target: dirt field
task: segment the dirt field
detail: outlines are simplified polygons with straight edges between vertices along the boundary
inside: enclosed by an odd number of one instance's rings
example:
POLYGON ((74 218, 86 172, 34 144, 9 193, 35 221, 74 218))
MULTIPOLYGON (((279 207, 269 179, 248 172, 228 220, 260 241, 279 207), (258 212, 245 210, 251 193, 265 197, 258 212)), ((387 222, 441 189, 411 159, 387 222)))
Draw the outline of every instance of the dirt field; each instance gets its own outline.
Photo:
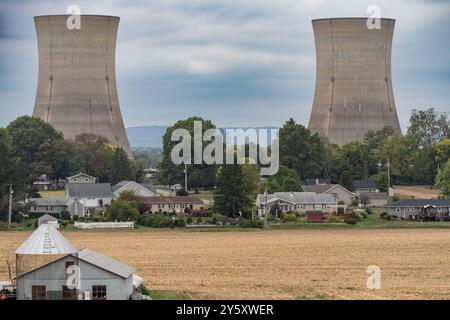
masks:
POLYGON ((416 199, 428 199, 437 198, 439 194, 437 190, 436 189, 432 189, 428 187, 422 186, 394 186, 394 193, 397 195, 408 197, 412 197, 416 199))
MULTIPOLYGON (((350 299, 376 299, 381 298, 400 299, 450 299, 450 234, 449 230, 427 229, 408 229, 404 230, 296 230, 229 232, 143 231, 144 230, 111 232, 103 231, 64 232, 65 236, 77 247, 89 247, 136 267, 138 274, 144 277, 146 285, 152 289, 166 289, 187 292, 195 299, 241 298, 288 299, 350 299), (378 265, 381 269, 381 289, 375 291, 366 289, 366 268, 370 265, 378 265)), ((0 280, 6 278, 5 255, 14 251, 31 232, 0 232, 0 280)))

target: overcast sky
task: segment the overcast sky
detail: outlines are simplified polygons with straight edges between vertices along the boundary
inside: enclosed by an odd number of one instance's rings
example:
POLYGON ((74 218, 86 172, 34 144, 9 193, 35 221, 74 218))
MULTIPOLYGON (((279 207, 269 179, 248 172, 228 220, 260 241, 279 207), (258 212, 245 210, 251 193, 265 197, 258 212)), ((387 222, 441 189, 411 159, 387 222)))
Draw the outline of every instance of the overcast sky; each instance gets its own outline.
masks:
POLYGON ((37 47, 33 16, 45 14, 62 14, 70 4, 78 4, 84 14, 103 14, 120 16, 116 62, 119 97, 122 113, 126 127, 145 125, 167 125, 192 115, 198 115, 211 120, 219 126, 279 126, 290 117, 307 126, 314 92, 315 74, 315 51, 311 20, 315 18, 365 16, 368 5, 379 5, 382 16, 396 19, 392 60, 394 95, 401 124, 404 131, 412 108, 434 107, 438 110, 450 112, 450 1, 403 0, 393 1, 369 0, 332 1, 310 0, 215 0, 61 1, 11 1, 0 0, 0 126, 4 126, 20 115, 32 115, 37 82, 37 47))

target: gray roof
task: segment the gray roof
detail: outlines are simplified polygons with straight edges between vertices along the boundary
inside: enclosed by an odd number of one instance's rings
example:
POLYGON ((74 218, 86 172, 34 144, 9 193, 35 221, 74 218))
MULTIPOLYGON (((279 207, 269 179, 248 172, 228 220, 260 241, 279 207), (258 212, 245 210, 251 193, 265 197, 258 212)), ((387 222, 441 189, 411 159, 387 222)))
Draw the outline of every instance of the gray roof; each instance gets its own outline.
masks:
POLYGON ((42 206, 62 206, 67 205, 67 202, 71 199, 65 198, 54 198, 51 197, 47 198, 31 198, 30 197, 29 202, 31 205, 42 206))
POLYGON ((41 223, 43 221, 58 221, 58 219, 48 214, 46 214, 42 215, 42 216, 38 218, 39 223, 41 223))
POLYGON ((341 188, 345 190, 349 193, 353 194, 351 191, 345 188, 338 184, 331 184, 327 185, 308 185, 302 186, 303 190, 306 192, 312 192, 320 194, 327 192, 331 189, 335 188, 336 187, 341 188))
POLYGON ((353 181, 353 185, 355 189, 377 189, 377 186, 374 180, 370 179, 365 179, 367 180, 355 180, 353 181))
POLYGON ((108 183, 69 183, 66 185, 66 189, 68 197, 73 198, 98 197, 111 198, 114 198, 112 191, 111 185, 108 183))
POLYGON ((19 247, 16 251, 15 254, 66 254, 75 253, 77 250, 53 225, 49 224, 41 224, 19 247))
POLYGON ((118 275, 126 279, 134 273, 135 269, 123 263, 109 257, 103 255, 93 250, 86 248, 82 248, 78 253, 78 258, 91 264, 118 275))
MULTIPOLYGON (((275 192, 277 193, 267 195, 267 201, 274 200, 278 199, 297 204, 299 203, 303 204, 326 203, 331 204, 335 204, 336 202, 333 195, 329 194, 317 194, 313 192, 275 192)), ((258 194, 256 202, 260 204, 264 204, 265 200, 264 194, 258 194)))
POLYGON ((388 197, 388 196, 387 192, 362 192, 360 195, 360 197, 365 197, 368 199, 387 199, 388 197))
POLYGON ((450 198, 449 200, 441 199, 404 199, 392 203, 386 206, 387 207, 423 207, 429 205, 448 207, 450 207, 450 198))
MULTIPOLYGON (((156 188, 154 185, 150 184, 139 183, 135 182, 138 184, 149 191, 153 193, 157 193, 156 188)), ((112 187, 112 191, 114 192, 124 186, 133 181, 129 181, 125 180, 126 181, 122 181, 113 186, 112 187)))

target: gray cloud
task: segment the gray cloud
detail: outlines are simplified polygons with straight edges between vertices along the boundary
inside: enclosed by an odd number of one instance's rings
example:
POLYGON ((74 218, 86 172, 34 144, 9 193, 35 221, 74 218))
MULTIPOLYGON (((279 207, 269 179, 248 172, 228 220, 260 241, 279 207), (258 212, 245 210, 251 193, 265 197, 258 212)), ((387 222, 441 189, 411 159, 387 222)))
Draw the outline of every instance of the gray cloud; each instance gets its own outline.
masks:
MULTIPOLYGON (((280 125, 290 117, 307 125, 312 102, 315 78, 315 55, 311 19, 323 17, 350 16, 366 16, 366 9, 374 1, 252 0, 233 1, 219 0, 183 1, 179 0, 129 1, 17 1, 0 2, 0 127, 22 114, 31 114, 35 96, 37 72, 37 55, 33 15, 64 13, 67 6, 73 3, 79 4, 83 13, 117 15, 121 17, 117 48, 117 69, 119 96, 126 126, 153 124, 167 124, 191 115, 199 115, 212 120, 219 125, 280 125)), ((449 100, 450 65, 448 57, 449 43, 448 38, 450 5, 445 1, 383 1, 374 3, 381 7, 383 16, 397 18, 393 50, 393 81, 397 107, 403 129, 407 125, 410 109, 432 106, 442 111, 450 111, 449 100)))

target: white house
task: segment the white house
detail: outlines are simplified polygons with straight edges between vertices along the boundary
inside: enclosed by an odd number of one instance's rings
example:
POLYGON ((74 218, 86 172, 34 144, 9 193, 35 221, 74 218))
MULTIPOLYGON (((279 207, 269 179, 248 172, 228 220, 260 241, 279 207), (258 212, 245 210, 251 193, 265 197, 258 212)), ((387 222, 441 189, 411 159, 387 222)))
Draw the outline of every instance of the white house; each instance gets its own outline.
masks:
POLYGON ((267 197, 263 194, 257 194, 256 205, 258 209, 258 214, 261 218, 275 206, 277 206, 282 212, 293 211, 299 212, 316 211, 321 211, 327 213, 331 213, 336 210, 337 204, 333 195, 329 194, 317 194, 313 192, 275 192, 277 193, 267 195, 267 197))
POLYGON ((82 207, 82 212, 78 215, 83 216, 88 213, 89 210, 93 210, 102 211, 106 205, 111 203, 111 202, 114 197, 110 183, 68 183, 66 186, 66 198, 76 200, 80 203, 82 207))
POLYGON ((120 182, 114 186, 112 186, 113 193, 115 198, 119 197, 121 192, 126 191, 131 191, 138 195, 142 197, 152 197, 156 195, 156 189, 153 185, 149 184, 146 184, 138 183, 134 181, 122 181, 120 182))
POLYGON ((354 193, 342 186, 338 184, 318 184, 316 185, 307 185, 301 186, 305 192, 313 192, 319 194, 330 194, 334 196, 337 203, 341 202, 349 206, 356 197, 354 193))

